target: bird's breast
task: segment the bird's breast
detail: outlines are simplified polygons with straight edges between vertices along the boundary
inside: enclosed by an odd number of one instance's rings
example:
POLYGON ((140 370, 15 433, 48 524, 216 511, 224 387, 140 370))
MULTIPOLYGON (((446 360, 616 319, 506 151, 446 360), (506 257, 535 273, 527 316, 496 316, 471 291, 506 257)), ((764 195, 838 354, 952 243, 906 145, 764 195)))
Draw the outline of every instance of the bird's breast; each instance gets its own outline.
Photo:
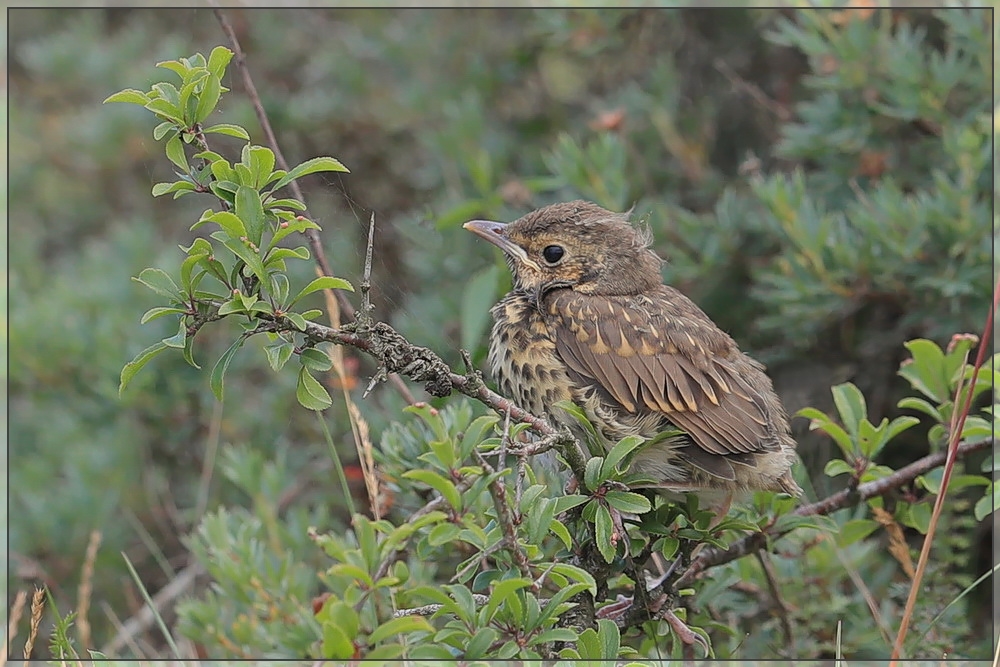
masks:
POLYGON ((563 364, 556 354, 556 348, 550 329, 537 309, 525 295, 510 293, 490 310, 495 322, 491 333, 489 359, 491 370, 503 394, 536 415, 552 417, 552 406, 560 400, 573 400, 571 385, 563 364))

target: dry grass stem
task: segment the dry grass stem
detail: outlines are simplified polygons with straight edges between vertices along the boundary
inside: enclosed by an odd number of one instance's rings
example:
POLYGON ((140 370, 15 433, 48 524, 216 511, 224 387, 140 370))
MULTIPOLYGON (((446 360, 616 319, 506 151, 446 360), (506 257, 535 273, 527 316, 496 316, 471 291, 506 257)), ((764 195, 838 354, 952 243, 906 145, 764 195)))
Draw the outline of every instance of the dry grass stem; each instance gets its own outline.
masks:
POLYGON ((4 667, 7 660, 9 643, 10 644, 16 635, 17 627, 23 614, 25 604, 27 599, 27 595, 25 591, 21 590, 16 594, 14 602, 11 609, 8 621, 8 631, 3 643, 3 647, 0 656, 0 667, 4 667))
POLYGON ((92 530, 90 537, 81 574, 81 579, 78 590, 77 619, 78 634, 81 644, 81 649, 85 650, 92 647, 91 627, 88 618, 92 589, 94 569, 97 554, 102 538, 101 532, 97 530, 92 530))
POLYGON ((32 598, 29 636, 26 641, 24 649, 24 659, 29 661, 37 637, 44 609, 44 589, 36 588, 32 598))

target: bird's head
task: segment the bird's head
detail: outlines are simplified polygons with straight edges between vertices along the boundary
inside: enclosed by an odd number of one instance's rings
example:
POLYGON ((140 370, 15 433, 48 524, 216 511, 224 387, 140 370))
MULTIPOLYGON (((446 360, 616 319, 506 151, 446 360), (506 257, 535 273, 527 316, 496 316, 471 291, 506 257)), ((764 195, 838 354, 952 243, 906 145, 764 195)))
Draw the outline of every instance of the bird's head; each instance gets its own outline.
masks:
POLYGON ((515 289, 535 294, 539 298, 550 289, 569 288, 584 293, 603 295, 635 295, 662 284, 660 270, 661 260, 649 247, 651 240, 650 234, 632 227, 626 214, 614 213, 590 202, 573 201, 547 206, 536 210, 509 224, 480 220, 466 222, 464 227, 503 250, 514 279, 515 289))

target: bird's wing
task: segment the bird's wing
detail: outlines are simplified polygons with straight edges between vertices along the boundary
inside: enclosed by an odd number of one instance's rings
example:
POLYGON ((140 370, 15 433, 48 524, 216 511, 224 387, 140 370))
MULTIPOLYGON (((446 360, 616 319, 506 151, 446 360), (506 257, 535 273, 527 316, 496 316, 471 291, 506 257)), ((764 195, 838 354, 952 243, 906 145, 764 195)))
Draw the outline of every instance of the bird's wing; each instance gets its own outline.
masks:
POLYGON ((707 453, 740 459, 739 454, 776 450, 764 391, 769 391, 769 383, 757 390, 748 376, 757 374, 766 379, 761 366, 741 355, 731 338, 716 327, 696 305, 674 289, 664 286, 650 296, 594 296, 563 289, 550 294, 545 313, 554 326, 557 352, 572 371, 595 382, 630 413, 661 412, 707 453))

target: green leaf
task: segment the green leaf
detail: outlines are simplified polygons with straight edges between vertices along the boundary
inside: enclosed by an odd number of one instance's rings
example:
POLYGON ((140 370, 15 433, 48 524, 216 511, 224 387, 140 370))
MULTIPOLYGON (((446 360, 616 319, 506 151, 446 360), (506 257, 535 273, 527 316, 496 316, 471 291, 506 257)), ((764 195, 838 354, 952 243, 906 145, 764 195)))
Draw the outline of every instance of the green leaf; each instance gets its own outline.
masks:
POLYGON ((853 384, 848 382, 832 387, 831 391, 842 422, 847 432, 856 440, 859 434, 859 427, 861 420, 867 416, 867 412, 864 397, 860 390, 853 384))
POLYGON ((272 192, 301 177, 310 174, 318 172, 340 172, 349 173, 349 170, 341 163, 337 160, 331 157, 318 157, 304 162, 291 169, 285 176, 278 180, 272 188, 272 192))
POLYGON ((602 648, 600 659, 605 660, 616 660, 620 647, 620 632, 617 626, 613 621, 606 619, 598 619, 598 635, 602 648))
POLYGON ((221 79, 229 62, 233 56, 233 51, 223 46, 217 46, 212 50, 207 63, 207 68, 212 74, 221 79))
POLYGON ((588 585, 584 583, 576 583, 562 588, 554 594, 546 603, 544 609, 536 622, 536 627, 543 627, 556 613, 560 605, 570 598, 588 589, 588 585))
POLYGON ((167 349, 167 345, 160 341, 148 347, 142 351, 123 367, 120 377, 119 395, 121 395, 128 384, 140 369, 158 354, 167 349))
POLYGON ((886 436, 887 441, 891 440, 904 431, 920 423, 918 418, 911 416, 900 416, 893 419, 888 425, 886 436))
POLYGON ((219 225, 221 229, 234 239, 240 239, 248 236, 242 219, 236 215, 228 211, 213 212, 209 210, 204 213, 199 220, 190 228, 193 230, 198 227, 207 222, 213 222, 219 225))
POLYGON ((244 313, 248 312, 248 308, 241 295, 239 295, 225 302, 219 307, 218 314, 221 316, 237 313, 244 313))
POLYGON ((184 349, 187 336, 187 328, 183 319, 178 321, 178 331, 172 337, 164 338, 162 342, 169 347, 180 349, 184 349))
POLYGON ((242 184, 237 190, 235 197, 235 215, 242 220, 246 229, 246 235, 256 246, 260 245, 265 225, 265 215, 258 192, 253 188, 242 184))
POLYGON ((461 310, 460 331, 461 348, 468 350, 475 350, 483 339, 483 335, 490 319, 489 308, 495 301, 497 286, 500 275, 500 269, 495 263, 476 273, 466 284, 463 290, 461 310))
POLYGON ((236 353, 246 340, 242 335, 234 341, 234 342, 223 354, 213 368, 210 377, 210 386, 215 396, 219 402, 223 402, 224 377, 229 365, 236 353))
POLYGON ((298 313, 290 312, 291 313, 286 313, 284 317, 296 327, 300 331, 306 331, 307 323, 305 319, 302 315, 298 313))
POLYGON ((498 630, 490 627, 482 627, 477 630, 473 636, 466 644, 463 657, 466 660, 474 660, 487 657, 486 653, 499 636, 498 630))
POLYGON ((461 497, 455 485, 435 471, 423 469, 407 470, 401 477, 418 481, 438 491, 453 508, 460 511, 462 507, 461 497))
POLYGON ((652 506, 649 500, 638 493, 613 490, 606 493, 606 501, 613 507, 621 512, 636 514, 640 515, 650 511, 652 506))
POLYGON ((118 102, 136 104, 144 107, 150 100, 149 96, 145 93, 141 91, 133 89, 124 89, 106 98, 102 103, 113 103, 118 102))
POLYGON ((185 309, 165 307, 155 307, 148 310, 142 317, 140 323, 144 324, 169 314, 184 314, 186 313, 185 309))
POLYGON ((156 197, 173 192, 192 191, 196 190, 196 186, 189 182, 180 180, 171 183, 163 182, 154 184, 151 191, 152 196, 156 197))
POLYGON ((837 535, 837 545, 842 548, 859 541, 868 536, 877 529, 879 525, 876 521, 868 519, 855 519, 846 522, 840 529, 837 535))
POLYGON ((497 582, 494 586, 490 594, 488 603, 480 614, 480 625, 485 625, 491 621, 500 605, 504 603, 509 596, 515 595, 517 591, 531 586, 534 581, 521 577, 508 579, 497 582))
POLYGON ((497 417, 493 415, 484 415, 475 419, 464 431, 459 447, 460 456, 464 459, 471 455, 472 450, 484 440, 484 435, 488 429, 495 425, 498 421, 497 417))
POLYGON ((292 355, 294 348, 294 344, 282 340, 280 343, 270 346, 264 348, 268 361, 273 370, 277 372, 285 365, 292 355))
POLYGON ((215 133, 235 137, 249 141, 251 137, 246 130, 242 127, 234 124, 220 123, 205 128, 201 131, 206 134, 215 133))
POLYGON ((932 511, 932 505, 928 502, 922 502, 909 505, 909 525, 917 530, 922 534, 926 535, 930 522, 932 511))
POLYGON ((643 444, 646 440, 639 436, 632 435, 624 438, 612 447, 605 457, 600 473, 601 480, 609 479, 616 472, 618 464, 634 450, 643 444))
POLYGON ((568 628, 553 628, 534 635, 528 645, 531 646, 537 646, 541 644, 546 644, 558 641, 567 642, 573 642, 577 640, 578 636, 575 630, 568 628))
POLYGON ((332 367, 332 361, 327 353, 321 350, 313 348, 306 348, 301 351, 300 356, 300 362, 312 371, 323 372, 330 370, 332 367))
POLYGON ((327 276, 323 276, 313 280, 296 295, 288 305, 288 308, 292 306, 302 298, 314 292, 325 289, 342 289, 354 292, 352 285, 344 279, 327 276))
POLYGON ((579 583, 585 584, 588 591, 593 595, 597 595, 597 590, 596 581, 592 574, 577 566, 567 563, 561 562, 552 564, 551 571, 555 573, 560 574, 579 583))
POLYGON ((834 440, 841 450, 845 457, 854 458, 857 454, 851 438, 843 428, 834 422, 829 416, 814 408, 810 407, 799 410, 795 415, 810 419, 809 431, 820 429, 827 433, 834 440))
POLYGON ((167 158, 185 173, 191 172, 190 170, 184 150, 182 141, 179 136, 175 136, 166 142, 165 150, 167 158))
POLYGON ((275 157, 273 152, 269 148, 258 146, 252 146, 249 150, 250 166, 251 170, 255 177, 253 185, 256 189, 262 188, 271 177, 275 162, 275 157))
POLYGON ((299 373, 296 394, 297 399, 302 406, 310 410, 319 411, 326 409, 332 405, 332 400, 329 394, 319 381, 314 378, 305 366, 301 366, 299 373))
POLYGON ((579 494, 573 494, 571 495, 561 496, 556 499, 556 514, 559 514, 580 505, 589 500, 589 497, 579 494))
POLYGON ((602 648, 596 631, 590 627, 580 634, 577 647, 580 653, 581 658, 588 660, 599 660, 602 653, 602 648))
POLYGON ((949 379, 946 374, 944 353, 936 343, 926 339, 914 339, 903 344, 911 352, 912 360, 901 365, 899 372, 912 386, 938 404, 948 401, 950 397, 949 388, 949 379))
POLYGON ((177 60, 172 60, 170 61, 163 61, 156 63, 155 67, 167 69, 175 73, 183 80, 191 68, 177 60))
POLYGON ((168 122, 162 122, 155 127, 152 134, 154 140, 159 141, 172 130, 177 131, 177 127, 174 123, 168 122))
POLYGON ((365 587, 370 589, 374 587, 374 582, 370 574, 359 566, 349 563, 337 563, 328 569, 328 574, 332 576, 341 576, 356 580, 362 583, 365 587))
POLYGON ((216 235, 220 232, 212 233, 212 237, 220 241, 234 254, 244 262, 263 285, 268 284, 267 273, 259 255, 248 247, 243 241, 229 237, 220 238, 216 235))
POLYGON ((613 523, 609 509, 602 504, 597 507, 595 519, 595 543, 602 556, 606 562, 611 563, 615 557, 616 551, 616 546, 612 544, 611 538, 614 530, 613 523))
POLYGON ((563 544, 568 551, 572 546, 572 540, 568 530, 562 522, 554 518, 549 525, 549 529, 563 544))
POLYGON ((981 499, 977 501, 974 507, 974 514, 977 521, 981 521, 992 513, 1000 506, 1000 486, 994 482, 981 499))
POLYGON ((934 406, 926 400, 918 397, 905 397, 897 403, 898 407, 915 410, 921 412, 930 416, 939 422, 943 422, 944 418, 938 408, 934 406))
POLYGON ((186 336, 183 352, 183 358, 192 367, 199 370, 201 369, 200 365, 195 362, 193 355, 193 348, 194 336, 186 336))
POLYGON ((363 663, 375 665, 398 662, 400 657, 404 654, 406 648, 402 645, 398 643, 393 643, 389 644, 383 644, 368 651, 365 654, 363 663))
MULTIPOLYGON (((265 208, 270 209, 279 209, 283 208, 288 209, 292 209, 298 211, 305 211, 306 207, 303 203, 296 199, 291 198, 275 199, 268 197, 265 201, 265 208)), ((273 173, 284 173, 279 170, 279 171, 273 173)))
POLYGON ((219 75, 211 74, 204 81, 202 90, 198 98, 198 104, 195 113, 195 117, 192 119, 193 123, 201 123, 208 118, 215 109, 221 95, 221 83, 219 75))
POLYGON ((138 276, 132 279, 142 284, 162 296, 176 300, 181 300, 181 292, 170 276, 165 272, 159 269, 151 268, 145 268, 138 276))
POLYGON ((853 466, 847 462, 841 459, 832 459, 825 465, 824 472, 827 476, 834 477, 843 474, 854 474, 855 470, 853 466))
POLYGON ((670 536, 664 536, 661 543, 660 552, 665 559, 672 560, 676 555, 679 549, 680 541, 678 538, 670 536))
POLYGON ((181 112, 177 107, 162 99, 152 99, 144 105, 145 108, 162 117, 173 122, 178 125, 184 125, 181 112))
POLYGON ((322 628, 322 654, 326 659, 346 661, 352 659, 355 653, 355 647, 344 631, 339 627, 332 624, 325 624, 322 628))
POLYGON ((596 491, 600 484, 604 481, 601 475, 603 460, 601 457, 592 457, 586 462, 584 481, 588 490, 592 492, 596 491))

